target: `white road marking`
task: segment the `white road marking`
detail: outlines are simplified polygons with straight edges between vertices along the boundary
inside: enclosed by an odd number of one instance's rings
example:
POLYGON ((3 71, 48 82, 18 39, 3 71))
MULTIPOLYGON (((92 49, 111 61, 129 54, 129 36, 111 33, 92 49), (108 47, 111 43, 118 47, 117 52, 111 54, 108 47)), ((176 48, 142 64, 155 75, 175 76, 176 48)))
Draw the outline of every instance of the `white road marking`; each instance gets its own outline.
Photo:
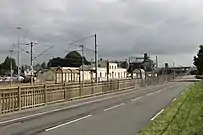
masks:
POLYGON ((132 102, 136 101, 144 97, 142 96, 134 99, 131 99, 132 102))
POLYGON ((164 109, 161 110, 161 111, 156 114, 152 119, 151 117, 151 121, 152 121, 164 111, 164 109))
POLYGON ((171 101, 174 102, 176 101, 176 98, 175 98, 171 101))
POLYGON ((153 93, 149 93, 144 96, 150 96, 154 94, 155 94, 155 92, 153 93))
POLYGON ((55 126, 44 130, 46 131, 46 132, 60 127, 74 123, 78 121, 80 121, 87 118, 92 116, 93 115, 89 115, 82 117, 68 122, 55 126))
POLYGON ((106 109, 104 109, 104 111, 108 111, 119 107, 120 106, 125 105, 125 103, 121 103, 121 104, 116 105, 106 109))

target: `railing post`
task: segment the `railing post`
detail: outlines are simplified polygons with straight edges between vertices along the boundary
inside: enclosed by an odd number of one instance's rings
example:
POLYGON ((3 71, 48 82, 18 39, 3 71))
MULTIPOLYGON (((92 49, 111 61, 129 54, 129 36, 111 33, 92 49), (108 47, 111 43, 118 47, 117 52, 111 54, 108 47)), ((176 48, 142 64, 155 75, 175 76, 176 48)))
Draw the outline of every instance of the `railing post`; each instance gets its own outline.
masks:
POLYGON ((80 82, 79 93, 79 97, 83 96, 81 95, 82 87, 80 82))
POLYGON ((0 116, 2 113, 2 90, 0 90, 0 116))
POLYGON ((47 85, 45 83, 44 88, 44 102, 46 106, 47 104, 47 85))
POLYGON ((68 95, 67 88, 67 83, 65 81, 64 86, 64 98, 66 102, 67 100, 68 95))
POLYGON ((134 89, 136 89, 136 79, 134 77, 134 89))
POLYGON ((120 80, 118 80, 118 91, 120 91, 120 80))
POLYGON ((95 83, 91 82, 92 85, 90 86, 92 87, 91 90, 91 94, 93 97, 94 93, 94 84, 95 83))
POLYGON ((18 86, 18 110, 21 110, 21 88, 22 87, 18 86))

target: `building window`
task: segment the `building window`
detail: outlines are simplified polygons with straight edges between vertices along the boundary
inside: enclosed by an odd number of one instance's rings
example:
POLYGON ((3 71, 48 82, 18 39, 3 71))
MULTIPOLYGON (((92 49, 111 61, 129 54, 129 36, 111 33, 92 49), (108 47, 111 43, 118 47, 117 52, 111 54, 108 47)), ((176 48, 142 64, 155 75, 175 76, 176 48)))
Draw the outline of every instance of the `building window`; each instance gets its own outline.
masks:
POLYGON ((100 77, 102 77, 102 73, 100 71, 100 77))
POLYGON ((116 65, 115 68, 116 70, 116 65))
POLYGON ((113 70, 113 65, 112 68, 113 70))
POLYGON ((116 71, 115 73, 115 79, 116 77, 116 71))
POLYGON ((122 77, 122 71, 121 73, 121 79, 122 77))
POLYGON ((111 69, 111 66, 109 66, 109 69, 111 69))
POLYGON ((118 71, 118 78, 120 78, 120 73, 118 71))
POLYGON ((105 71, 105 77, 107 77, 107 73, 105 71))

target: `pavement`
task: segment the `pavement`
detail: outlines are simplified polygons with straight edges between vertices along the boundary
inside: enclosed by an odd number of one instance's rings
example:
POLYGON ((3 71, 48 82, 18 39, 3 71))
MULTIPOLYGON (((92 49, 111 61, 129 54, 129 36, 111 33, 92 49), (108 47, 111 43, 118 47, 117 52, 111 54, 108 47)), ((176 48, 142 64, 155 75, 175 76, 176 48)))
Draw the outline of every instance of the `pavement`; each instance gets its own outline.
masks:
POLYGON ((143 87, 111 94, 88 98, 50 106, 36 109, 29 111, 24 111, 0 117, 0 134, 5 135, 57 135, 55 134, 62 135, 135 135, 143 128, 152 120, 154 119, 161 110, 169 105, 174 99, 178 97, 183 90, 190 84, 194 82, 192 77, 186 77, 176 81, 165 83, 161 85, 143 87))

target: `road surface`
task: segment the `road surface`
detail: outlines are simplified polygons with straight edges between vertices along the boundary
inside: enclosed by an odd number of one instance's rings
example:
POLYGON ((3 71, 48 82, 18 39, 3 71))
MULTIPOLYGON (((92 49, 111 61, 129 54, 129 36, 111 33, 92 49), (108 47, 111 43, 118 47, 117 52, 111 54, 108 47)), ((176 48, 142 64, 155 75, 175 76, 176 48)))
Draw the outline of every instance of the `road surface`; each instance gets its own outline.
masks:
POLYGON ((150 86, 127 91, 114 94, 105 95, 97 97, 93 97, 88 99, 84 99, 61 104, 57 105, 54 105, 44 108, 35 109, 31 111, 0 117, 0 134, 3 135, 37 135, 35 134, 44 135, 134 135, 139 132, 142 128, 146 126, 149 121, 154 119, 154 116, 164 108, 170 104, 174 98, 176 98, 188 85, 193 82, 188 81, 184 81, 190 78, 185 78, 181 81, 177 81, 161 84, 163 85, 150 86))

